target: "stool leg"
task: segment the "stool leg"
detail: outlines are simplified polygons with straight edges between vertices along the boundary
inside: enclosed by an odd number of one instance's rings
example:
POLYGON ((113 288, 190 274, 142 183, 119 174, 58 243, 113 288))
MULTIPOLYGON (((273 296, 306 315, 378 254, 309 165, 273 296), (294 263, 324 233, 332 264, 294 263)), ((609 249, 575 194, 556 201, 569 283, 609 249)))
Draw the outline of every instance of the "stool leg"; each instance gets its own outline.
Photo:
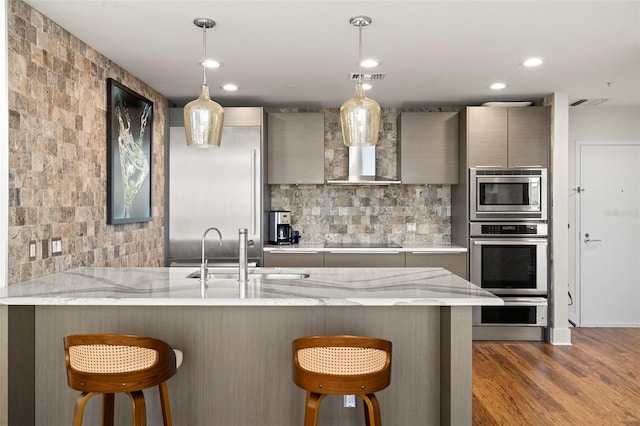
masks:
POLYGON ((172 426, 171 412, 170 408, 168 392, 167 385, 165 381, 158 386, 160 397, 161 406, 164 426, 172 426))
POLYGON ((313 392, 307 392, 305 414, 304 426, 317 426, 318 422, 318 416, 319 412, 320 404, 322 400, 326 395, 320 394, 313 392))
POLYGON ((78 398, 75 405, 73 419, 73 426, 81 426, 83 417, 84 409, 87 402, 91 398, 97 394, 93 392, 82 392, 78 398))
POLYGON ((373 393, 370 394, 362 395, 362 398, 364 402, 365 421, 367 426, 380 426, 381 424, 380 408, 377 399, 373 393))
POLYGON ((103 393, 102 410, 102 426, 114 426, 114 393, 103 393))
POLYGON ((137 391, 130 392, 126 393, 128 394, 131 400, 132 412, 132 422, 133 426, 146 426, 146 406, 143 392, 140 390, 137 391))

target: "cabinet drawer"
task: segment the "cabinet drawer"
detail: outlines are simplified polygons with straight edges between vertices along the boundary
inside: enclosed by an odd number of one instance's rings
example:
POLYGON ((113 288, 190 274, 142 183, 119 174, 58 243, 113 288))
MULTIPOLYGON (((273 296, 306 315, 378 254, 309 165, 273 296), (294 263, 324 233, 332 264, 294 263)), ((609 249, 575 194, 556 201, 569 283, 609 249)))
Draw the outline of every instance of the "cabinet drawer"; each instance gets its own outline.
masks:
POLYGON ((353 252, 329 252, 325 253, 325 267, 405 267, 405 257, 403 252, 385 252, 381 253, 353 252))
POLYGON ((446 269, 463 278, 467 279, 467 258, 466 253, 442 253, 420 252, 406 252, 406 267, 441 267, 446 269))
POLYGON ((274 252, 264 251, 264 267, 324 267, 324 255, 322 252, 304 251, 278 251, 274 252))

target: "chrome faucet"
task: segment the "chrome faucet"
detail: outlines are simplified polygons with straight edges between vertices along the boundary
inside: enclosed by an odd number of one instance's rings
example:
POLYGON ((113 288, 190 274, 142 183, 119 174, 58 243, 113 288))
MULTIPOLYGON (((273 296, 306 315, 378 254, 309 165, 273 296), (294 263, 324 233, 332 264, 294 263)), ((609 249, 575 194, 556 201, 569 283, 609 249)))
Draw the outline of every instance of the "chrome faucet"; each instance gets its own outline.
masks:
POLYGON ((253 247, 254 243, 253 240, 248 240, 248 233, 246 228, 240 228, 239 231, 239 282, 244 283, 248 282, 248 255, 247 251, 248 247, 253 247))
POLYGON ((218 233, 219 237, 220 246, 224 245, 223 244, 222 235, 218 229, 214 227, 209 227, 204 233, 202 237, 202 241, 201 243, 202 247, 202 251, 200 273, 200 279, 201 291, 203 294, 207 286, 206 284, 207 278, 207 272, 208 274, 207 265, 208 261, 205 257, 205 240, 207 235, 209 231, 214 230, 218 233))

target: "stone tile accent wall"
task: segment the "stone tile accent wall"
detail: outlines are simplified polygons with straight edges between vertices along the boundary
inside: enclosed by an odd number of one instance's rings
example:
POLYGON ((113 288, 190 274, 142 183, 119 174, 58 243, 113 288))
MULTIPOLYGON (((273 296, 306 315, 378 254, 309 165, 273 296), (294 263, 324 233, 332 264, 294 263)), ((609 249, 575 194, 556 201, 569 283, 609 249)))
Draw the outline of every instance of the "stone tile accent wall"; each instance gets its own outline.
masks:
POLYGON ((164 261, 164 162, 165 116, 169 104, 165 97, 20 0, 9 0, 8 19, 9 53, 9 284, 16 283, 86 265, 103 266, 162 266, 164 261), (110 76, 154 102, 152 186, 153 220, 145 224, 106 225, 106 80, 110 76), (42 259, 42 241, 53 238, 62 237, 62 255, 42 259), (37 241, 37 259, 29 261, 28 246, 30 240, 37 241))
MULTIPOLYGON (((401 185, 382 186, 302 185, 270 185, 271 205, 273 210, 291 210, 294 229, 299 231, 306 242, 388 242, 449 243, 451 238, 450 232, 451 220, 450 216, 451 194, 450 185, 401 185)), ((325 180, 347 176, 348 172, 348 148, 344 146, 338 108, 314 109, 270 108, 267 112, 325 112, 325 180)), ((376 153, 376 166, 378 175, 396 179, 398 175, 397 140, 397 127, 398 117, 401 112, 444 111, 459 111, 455 108, 427 108, 406 109, 382 108, 381 126, 376 153)))

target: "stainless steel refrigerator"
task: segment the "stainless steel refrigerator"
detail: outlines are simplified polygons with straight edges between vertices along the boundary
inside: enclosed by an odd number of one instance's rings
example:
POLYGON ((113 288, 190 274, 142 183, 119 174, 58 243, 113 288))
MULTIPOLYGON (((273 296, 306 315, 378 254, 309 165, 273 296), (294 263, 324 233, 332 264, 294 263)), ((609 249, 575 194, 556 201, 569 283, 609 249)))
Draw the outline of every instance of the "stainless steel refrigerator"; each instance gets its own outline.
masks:
POLYGON ((248 252, 249 261, 262 266, 262 248, 264 213, 268 208, 265 204, 266 189, 264 147, 265 136, 264 113, 262 108, 225 108, 223 135, 220 147, 204 149, 187 146, 182 108, 169 109, 169 143, 166 152, 167 172, 166 181, 167 225, 166 264, 170 266, 199 263, 201 258, 201 242, 204 231, 211 226, 220 229, 223 239, 223 245, 219 246, 218 233, 209 232, 205 242, 205 257, 209 259, 209 264, 238 264, 238 228, 248 228, 248 239, 254 241, 248 252))

